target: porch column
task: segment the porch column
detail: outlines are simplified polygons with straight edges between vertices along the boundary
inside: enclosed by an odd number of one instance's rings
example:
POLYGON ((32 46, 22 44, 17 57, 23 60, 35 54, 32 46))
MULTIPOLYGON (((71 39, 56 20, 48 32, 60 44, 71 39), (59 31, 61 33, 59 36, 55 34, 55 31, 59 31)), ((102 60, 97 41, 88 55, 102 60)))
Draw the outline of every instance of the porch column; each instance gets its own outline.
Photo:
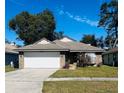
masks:
POLYGON ((24 53, 23 52, 19 52, 19 69, 23 69, 24 67, 24 53))
POLYGON ((62 69, 65 65, 65 55, 64 54, 60 54, 60 66, 62 69))

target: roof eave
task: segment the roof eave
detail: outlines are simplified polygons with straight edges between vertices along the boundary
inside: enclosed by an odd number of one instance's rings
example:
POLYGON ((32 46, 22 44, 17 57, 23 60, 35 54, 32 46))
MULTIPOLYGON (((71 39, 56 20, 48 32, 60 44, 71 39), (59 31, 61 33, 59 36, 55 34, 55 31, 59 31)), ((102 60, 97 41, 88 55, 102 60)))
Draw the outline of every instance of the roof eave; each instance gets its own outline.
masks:
POLYGON ((29 51, 33 52, 37 51, 35 52, 46 51, 70 51, 67 49, 17 49, 15 50, 20 52, 23 51, 24 52, 29 51))
POLYGON ((70 52, 101 52, 102 53, 106 51, 102 50, 70 50, 70 52))
POLYGON ((5 53, 17 54, 19 53, 17 52, 15 52, 5 51, 5 53))
POLYGON ((118 53, 118 51, 117 51, 113 51, 115 52, 105 52, 101 54, 103 55, 107 54, 118 53))

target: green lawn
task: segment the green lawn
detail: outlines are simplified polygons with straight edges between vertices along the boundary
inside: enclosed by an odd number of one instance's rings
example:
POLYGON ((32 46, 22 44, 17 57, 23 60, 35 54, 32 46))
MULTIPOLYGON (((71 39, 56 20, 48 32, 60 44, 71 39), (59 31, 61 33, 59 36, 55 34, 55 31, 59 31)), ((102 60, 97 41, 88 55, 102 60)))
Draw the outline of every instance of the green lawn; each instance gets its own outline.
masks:
POLYGON ((54 77, 58 78, 65 77, 117 77, 118 75, 118 68, 117 67, 113 67, 102 65, 104 66, 98 67, 80 67, 75 70, 73 70, 63 69, 59 70, 49 77, 54 77))
POLYGON ((5 72, 8 72, 16 70, 15 68, 11 67, 10 66, 10 65, 6 66, 5 67, 5 72))
POLYGON ((42 92, 43 90, 43 93, 118 93, 118 86, 117 81, 47 81, 45 82, 44 83, 43 88, 42 92))

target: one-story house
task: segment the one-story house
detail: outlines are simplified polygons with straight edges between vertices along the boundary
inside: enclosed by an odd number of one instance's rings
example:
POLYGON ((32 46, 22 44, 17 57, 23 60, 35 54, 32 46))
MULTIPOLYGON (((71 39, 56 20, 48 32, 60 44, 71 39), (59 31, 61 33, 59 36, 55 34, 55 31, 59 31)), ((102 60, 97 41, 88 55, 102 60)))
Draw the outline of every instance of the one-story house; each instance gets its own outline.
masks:
POLYGON ((116 47, 114 48, 113 48, 107 51, 102 54, 103 62, 103 64, 113 66, 118 66, 118 48, 116 47))
POLYGON ((14 66, 14 67, 18 67, 19 63, 18 65, 18 58, 19 60, 18 56, 18 52, 13 49, 16 49, 18 47, 14 44, 10 44, 6 43, 5 46, 5 65, 10 65, 11 63, 12 62, 14 66))
POLYGON ((77 58, 81 55, 78 54, 82 54, 89 55, 92 57, 93 63, 100 63, 102 62, 102 58, 101 54, 105 51, 103 49, 99 48, 86 44, 79 42, 76 41, 68 37, 63 37, 62 39, 53 41, 50 41, 44 38, 40 40, 33 44, 18 48, 17 50, 19 53, 19 67, 22 68, 60 68, 64 67, 67 62, 71 63, 72 65, 74 62, 78 62, 77 58))

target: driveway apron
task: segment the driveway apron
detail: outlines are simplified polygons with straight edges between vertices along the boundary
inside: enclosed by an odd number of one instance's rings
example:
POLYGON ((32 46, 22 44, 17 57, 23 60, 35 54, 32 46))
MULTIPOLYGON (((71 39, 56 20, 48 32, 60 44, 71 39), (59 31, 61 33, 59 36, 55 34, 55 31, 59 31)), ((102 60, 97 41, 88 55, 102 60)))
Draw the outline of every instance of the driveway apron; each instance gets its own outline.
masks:
POLYGON ((58 69, 23 69, 19 70, 11 72, 6 73, 6 80, 5 85, 6 83, 5 87, 6 85, 6 92, 4 93, 42 93, 42 89, 43 81, 47 79, 50 75, 56 71, 58 69))

